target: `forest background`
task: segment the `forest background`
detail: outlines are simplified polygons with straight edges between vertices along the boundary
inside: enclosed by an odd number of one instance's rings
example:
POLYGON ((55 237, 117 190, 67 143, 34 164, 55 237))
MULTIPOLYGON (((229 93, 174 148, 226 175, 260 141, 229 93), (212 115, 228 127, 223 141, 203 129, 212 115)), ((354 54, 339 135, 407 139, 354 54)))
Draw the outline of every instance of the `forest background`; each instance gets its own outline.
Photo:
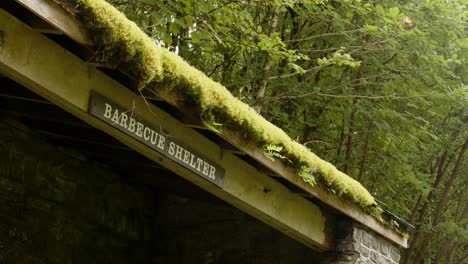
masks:
POLYGON ((225 86, 238 98, 252 106, 266 118, 317 154, 363 184, 389 210, 413 224, 409 248, 402 260, 403 264, 432 263, 467 263, 468 255, 468 161, 464 158, 468 143, 468 88, 464 86, 468 73, 467 1, 461 0, 404 0, 400 1, 328 0, 108 0, 134 21, 159 44, 177 53, 191 64, 225 86))

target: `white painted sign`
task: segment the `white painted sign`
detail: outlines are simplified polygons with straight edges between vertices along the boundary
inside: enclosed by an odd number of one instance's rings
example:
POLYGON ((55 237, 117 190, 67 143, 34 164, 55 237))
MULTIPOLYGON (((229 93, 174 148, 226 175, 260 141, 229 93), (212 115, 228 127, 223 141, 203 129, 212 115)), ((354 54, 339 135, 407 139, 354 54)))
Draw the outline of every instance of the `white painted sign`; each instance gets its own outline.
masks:
POLYGON ((168 134, 162 132, 160 128, 155 128, 140 119, 131 111, 123 108, 104 97, 96 93, 92 93, 90 98, 89 113, 116 128, 149 147, 194 172, 200 176, 212 182, 222 188, 223 187, 224 169, 193 150, 186 144, 179 142, 168 134))

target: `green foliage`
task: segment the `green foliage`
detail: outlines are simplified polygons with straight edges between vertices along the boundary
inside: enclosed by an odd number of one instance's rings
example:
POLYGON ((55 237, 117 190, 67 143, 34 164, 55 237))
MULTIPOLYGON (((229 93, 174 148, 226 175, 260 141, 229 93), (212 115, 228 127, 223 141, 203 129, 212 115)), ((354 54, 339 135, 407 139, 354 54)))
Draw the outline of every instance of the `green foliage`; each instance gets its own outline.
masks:
POLYGON ((275 158, 278 158, 282 160, 286 160, 287 158, 283 155, 280 153, 283 151, 283 147, 278 145, 270 144, 268 144, 264 146, 264 155, 269 159, 273 161, 275 161, 275 158))
MULTIPOLYGON (((284 131, 270 123, 258 114, 251 108, 237 99, 221 85, 213 81, 201 72, 192 67, 175 54, 158 46, 153 42, 131 22, 110 5, 101 0, 80 0, 81 9, 80 18, 93 33, 100 50, 105 53, 104 59, 110 63, 124 67, 139 81, 141 89, 150 89, 169 102, 188 114, 204 117, 209 117, 207 123, 213 128, 214 120, 223 124, 223 128, 238 132, 244 138, 259 145, 282 145, 282 154, 294 167, 309 166, 315 169, 314 173, 320 182, 332 189, 336 189, 336 193, 347 198, 364 208, 375 204, 374 199, 361 184, 338 170, 331 164, 322 160, 302 145, 292 140, 284 131)), ((215 128, 216 133, 222 132, 215 128)))
POLYGON ((206 127, 217 134, 221 134, 222 123, 220 123, 216 122, 216 117, 209 111, 204 111, 201 116, 201 120, 204 126, 206 127))
POLYGON ((316 184, 315 178, 313 174, 313 169, 307 166, 302 165, 298 170, 297 174, 306 182, 313 186, 317 185, 316 184))
POLYGON ((361 63, 360 61, 355 62, 349 53, 342 54, 343 50, 338 50, 329 58, 322 58, 318 59, 318 65, 331 65, 344 66, 348 66, 354 68, 358 67, 362 64, 361 63))
POLYGON ((444 234, 445 236, 454 238, 456 240, 461 243, 468 243, 468 218, 464 219, 458 223, 453 221, 449 221, 445 222, 438 227, 438 230, 444 234))
MULTIPOLYGON (((444 242, 449 241, 454 229, 432 227, 433 217, 455 165, 458 153, 468 130, 467 52, 466 7, 462 1, 312 1, 246 1, 212 0, 199 1, 183 0, 143 0, 139 1, 111 0, 152 39, 135 33, 136 27, 116 13, 97 21, 102 14, 82 13, 82 21, 93 30, 97 43, 101 44, 99 57, 129 71, 145 89, 152 89, 172 104, 203 120, 206 126, 218 134, 225 130, 238 131, 243 138, 260 146, 270 146, 269 155, 295 167, 299 176, 312 182, 312 176, 318 186, 355 202, 377 218, 382 216, 371 195, 357 182, 335 168, 340 168, 359 181, 394 213, 415 222, 426 202, 427 211, 420 228, 433 236, 425 259, 435 258, 444 242), (246 105, 262 105, 262 118, 246 105), (279 12, 276 28, 272 30, 272 15, 277 8, 279 12), (166 49, 177 53, 200 71, 196 71, 166 49), (264 96, 258 96, 260 84, 267 80, 264 96), (435 186, 440 166, 443 170, 441 181, 435 186), (223 87, 245 103, 241 103, 223 87), (325 160, 319 159, 309 148, 325 160), (445 162, 441 157, 448 152, 445 162), (306 148, 295 141, 307 144, 306 148)), ((450 201, 443 203, 443 220, 463 228, 461 214, 466 199, 460 199, 460 193, 467 188, 466 174, 468 170, 465 156, 459 173, 447 190, 450 201)), ((460 247, 453 246, 452 257, 461 257, 460 247)), ((102 1, 82 0, 91 6, 102 1)))

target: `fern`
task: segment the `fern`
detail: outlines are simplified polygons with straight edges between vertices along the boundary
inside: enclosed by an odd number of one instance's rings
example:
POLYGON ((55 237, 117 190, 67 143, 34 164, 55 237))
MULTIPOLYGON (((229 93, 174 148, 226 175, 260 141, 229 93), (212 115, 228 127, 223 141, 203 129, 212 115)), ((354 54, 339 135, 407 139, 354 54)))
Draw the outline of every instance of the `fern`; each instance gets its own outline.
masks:
POLYGON ((273 161, 275 161, 275 158, 278 158, 282 160, 289 160, 283 155, 280 153, 283 151, 283 147, 278 145, 270 144, 264 146, 264 155, 269 159, 273 161))
POLYGON ((313 177, 313 172, 311 167, 309 166, 302 165, 298 170, 297 174, 306 182, 313 186, 317 185, 316 184, 316 181, 314 175, 313 177))
POLYGON ((204 126, 208 129, 212 131, 217 134, 219 134, 221 133, 220 129, 223 125, 223 124, 216 122, 215 117, 210 111, 206 111, 201 115, 201 119, 204 126))

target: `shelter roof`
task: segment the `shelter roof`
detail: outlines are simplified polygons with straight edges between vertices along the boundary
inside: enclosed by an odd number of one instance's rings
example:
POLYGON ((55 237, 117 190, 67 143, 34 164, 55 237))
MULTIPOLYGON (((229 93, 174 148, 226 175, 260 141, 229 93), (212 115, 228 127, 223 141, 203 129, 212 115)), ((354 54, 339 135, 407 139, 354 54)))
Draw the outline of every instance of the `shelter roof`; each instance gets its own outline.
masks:
POLYGON ((308 148, 292 139, 281 129, 265 119, 252 108, 235 97, 222 85, 212 80, 203 73, 190 65, 179 56, 160 46, 122 13, 104 0, 54 0, 77 18, 83 27, 64 25, 66 33, 74 40, 96 52, 99 64, 118 69, 120 73, 134 80, 135 90, 143 96, 151 95, 166 102, 183 114, 185 119, 203 127, 212 134, 225 140, 242 152, 278 176, 313 196, 323 203, 328 205, 363 223, 369 220, 362 215, 372 216, 378 224, 366 224, 373 230, 379 224, 400 232, 393 217, 386 215, 369 191, 357 181, 339 170, 330 163, 320 158, 308 148), (275 155, 268 155, 269 151, 275 155))

